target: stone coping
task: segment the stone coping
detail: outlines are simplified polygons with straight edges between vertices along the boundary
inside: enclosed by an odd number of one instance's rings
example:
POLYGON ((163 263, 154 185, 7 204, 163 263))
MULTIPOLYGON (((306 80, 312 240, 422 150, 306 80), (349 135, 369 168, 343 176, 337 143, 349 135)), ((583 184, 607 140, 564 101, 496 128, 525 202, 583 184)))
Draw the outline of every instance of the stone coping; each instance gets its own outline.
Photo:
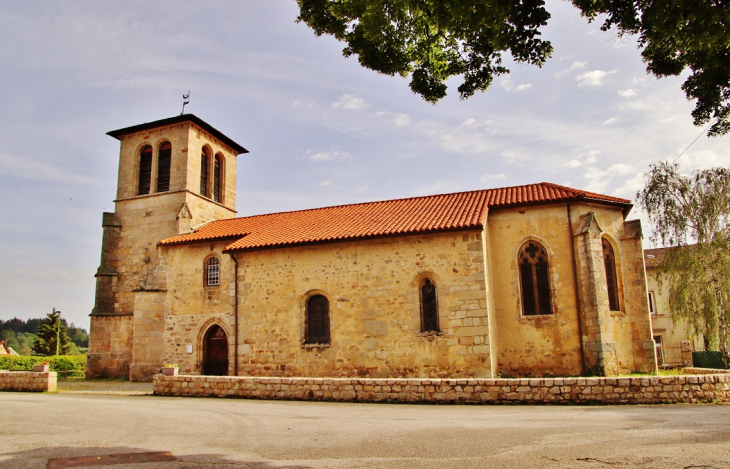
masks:
POLYGON ((675 403, 730 402, 730 374, 704 374, 696 375, 625 377, 488 379, 366 378, 334 378, 224 377, 189 375, 167 376, 155 375, 153 379, 153 392, 157 395, 200 397, 231 397, 264 399, 325 400, 352 402, 458 403, 507 404, 642 404, 675 403))

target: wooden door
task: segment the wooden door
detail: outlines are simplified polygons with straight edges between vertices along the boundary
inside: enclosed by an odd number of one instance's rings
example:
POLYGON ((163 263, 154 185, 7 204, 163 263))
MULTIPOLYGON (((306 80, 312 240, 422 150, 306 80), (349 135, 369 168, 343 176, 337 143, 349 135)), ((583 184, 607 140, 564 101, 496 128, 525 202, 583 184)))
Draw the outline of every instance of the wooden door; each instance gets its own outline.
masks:
POLYGON ((206 333, 204 342, 203 357, 203 369, 202 374, 207 375, 211 375, 224 376, 228 374, 228 340, 225 332, 219 325, 213 325, 206 333))

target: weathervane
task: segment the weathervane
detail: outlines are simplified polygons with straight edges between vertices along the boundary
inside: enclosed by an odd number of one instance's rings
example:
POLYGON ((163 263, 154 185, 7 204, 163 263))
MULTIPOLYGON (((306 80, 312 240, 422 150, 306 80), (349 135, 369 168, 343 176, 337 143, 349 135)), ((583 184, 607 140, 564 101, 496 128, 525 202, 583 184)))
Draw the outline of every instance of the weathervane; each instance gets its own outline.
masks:
POLYGON ((189 90, 187 94, 183 94, 183 104, 181 114, 182 115, 184 114, 184 110, 186 105, 189 104, 190 91, 189 90))

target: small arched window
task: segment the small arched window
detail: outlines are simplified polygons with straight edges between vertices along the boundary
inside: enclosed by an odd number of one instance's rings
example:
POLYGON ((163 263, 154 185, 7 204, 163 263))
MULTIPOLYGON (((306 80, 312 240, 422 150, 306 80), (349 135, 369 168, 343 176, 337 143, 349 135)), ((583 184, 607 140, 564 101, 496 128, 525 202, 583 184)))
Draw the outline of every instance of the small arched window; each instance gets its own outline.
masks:
POLYGON ((200 194, 208 198, 208 182, 209 166, 210 156, 208 148, 204 148, 201 154, 200 185, 200 194))
POLYGON ((171 163, 171 144, 167 142, 161 145, 158 153, 157 172, 157 192, 165 192, 169 191, 170 187, 171 163))
POLYGON ((422 282, 420 290, 421 308, 421 332, 439 331, 438 316, 437 292, 435 284, 428 278, 422 282))
POLYGON ((529 241, 523 245, 519 253, 520 283, 521 281, 523 314, 526 315, 544 315, 552 313, 550 288, 549 279, 549 272, 548 257, 545 248, 535 241, 529 241))
POLYGON ((206 262, 205 268, 206 272, 206 286, 218 286, 220 281, 220 261, 215 257, 210 257, 206 262))
POLYGON ((139 167, 138 195, 142 195, 149 194, 151 189, 152 169, 152 146, 145 146, 140 150, 139 167))
POLYGON ((213 201, 221 203, 223 198, 222 183, 223 185, 223 157, 220 153, 215 156, 213 171, 213 201))
POLYGON ((329 313, 329 304, 327 298, 322 295, 315 295, 307 300, 305 332, 305 344, 328 344, 330 340, 329 313))
POLYGON ((607 239, 602 238, 602 242, 603 256, 606 275, 608 298, 609 296, 609 306, 611 311, 620 311, 618 289, 618 285, 616 269, 616 261, 613 247, 607 239))

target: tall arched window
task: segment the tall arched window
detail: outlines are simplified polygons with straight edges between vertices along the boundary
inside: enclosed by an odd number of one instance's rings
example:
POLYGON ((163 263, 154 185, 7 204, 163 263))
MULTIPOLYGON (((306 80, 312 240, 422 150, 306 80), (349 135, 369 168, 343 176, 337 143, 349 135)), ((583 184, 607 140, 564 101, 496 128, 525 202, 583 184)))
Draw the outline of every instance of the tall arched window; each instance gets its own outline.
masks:
POLYGON ((216 154, 214 162, 213 175, 213 201, 221 203, 222 201, 222 195, 223 173, 223 156, 220 154, 216 154))
POLYGON ((220 281, 220 261, 215 257, 210 257, 206 262, 205 268, 206 274, 205 282, 206 286, 218 286, 220 281))
POLYGON ((523 315, 543 315, 552 314, 550 290, 548 257, 545 248, 535 241, 529 241, 523 245, 519 253, 519 260, 520 278, 522 294, 523 315))
POLYGON ((603 256, 606 275, 607 287, 610 311, 620 311, 618 289, 618 284, 616 270, 616 261, 613 248, 608 240, 602 237, 602 242, 603 256))
POLYGON ((200 194, 208 198, 208 172, 210 157, 209 151, 207 148, 203 148, 201 155, 200 183, 200 194))
POLYGON ((420 290, 421 306, 421 332, 439 331, 438 316, 437 291, 435 284, 428 278, 422 282, 420 290))
POLYGON ((305 332, 305 343, 310 344, 328 344, 330 340, 329 313, 329 304, 327 298, 322 295, 313 295, 307 302, 305 332))
POLYGON ((157 192, 165 192, 169 191, 170 187, 171 163, 171 144, 167 142, 160 146, 158 153, 157 172, 157 192))
POLYGON ((152 146, 145 146, 140 150, 139 169, 138 195, 142 195, 149 194, 151 189, 152 167, 152 146))

